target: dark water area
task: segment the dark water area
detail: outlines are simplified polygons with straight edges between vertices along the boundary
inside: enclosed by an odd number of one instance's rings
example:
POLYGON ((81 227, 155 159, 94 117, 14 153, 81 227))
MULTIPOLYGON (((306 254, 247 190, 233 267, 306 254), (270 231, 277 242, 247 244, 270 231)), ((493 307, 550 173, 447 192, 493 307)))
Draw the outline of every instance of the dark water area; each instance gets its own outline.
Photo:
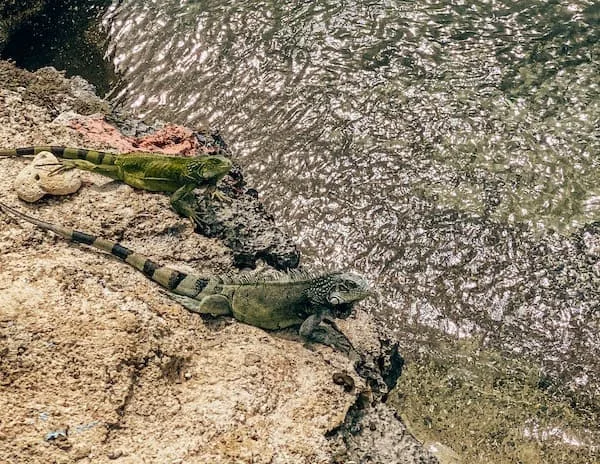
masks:
POLYGON ((18 66, 32 71, 45 66, 53 66, 60 70, 65 70, 68 77, 79 75, 95 85, 98 95, 105 95, 116 81, 112 65, 105 59, 103 50, 106 46, 106 35, 98 26, 99 18, 110 4, 112 0, 49 0, 41 10, 21 23, 15 30, 10 31, 9 38, 0 55, 2 59, 12 59, 18 66))
POLYGON ((443 462, 600 462, 600 4, 590 0, 557 1, 461 0, 396 1, 246 1, 242 2, 173 0, 143 2, 123 0, 112 3, 101 21, 108 40, 106 55, 121 79, 109 95, 115 104, 139 116, 219 129, 270 211, 299 244, 306 266, 354 269, 372 279, 381 296, 364 307, 395 331, 409 361, 395 401, 421 439, 450 446, 457 455, 443 462))

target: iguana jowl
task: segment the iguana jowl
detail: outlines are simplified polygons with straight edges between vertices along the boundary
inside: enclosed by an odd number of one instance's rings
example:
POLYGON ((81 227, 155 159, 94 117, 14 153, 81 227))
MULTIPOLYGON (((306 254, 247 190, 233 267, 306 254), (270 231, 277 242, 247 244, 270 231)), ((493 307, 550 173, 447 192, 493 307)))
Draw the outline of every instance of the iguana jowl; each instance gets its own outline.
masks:
POLYGON ((212 155, 192 157, 181 157, 155 153, 135 152, 116 154, 100 151, 59 146, 37 146, 13 149, 0 150, 0 156, 32 156, 46 150, 62 160, 62 168, 76 168, 98 173, 113 179, 122 181, 133 187, 150 191, 172 193, 171 204, 178 213, 194 220, 199 220, 184 198, 196 188, 206 186, 213 197, 217 194, 216 183, 228 173, 232 165, 229 159, 220 155, 212 155))
POLYGON ((299 325, 301 335, 309 339, 348 350, 341 339, 318 325, 325 319, 336 329, 330 318, 346 318, 351 312, 353 304, 371 295, 367 282, 358 274, 341 272, 316 274, 294 271, 287 273, 274 272, 267 277, 247 276, 213 276, 206 278, 183 272, 155 263, 143 255, 135 252, 115 242, 86 233, 46 222, 20 212, 0 202, 0 209, 9 215, 22 219, 71 241, 91 246, 109 253, 124 261, 166 289, 168 295, 192 312, 215 315, 230 315, 242 322, 265 329, 278 329, 299 325))

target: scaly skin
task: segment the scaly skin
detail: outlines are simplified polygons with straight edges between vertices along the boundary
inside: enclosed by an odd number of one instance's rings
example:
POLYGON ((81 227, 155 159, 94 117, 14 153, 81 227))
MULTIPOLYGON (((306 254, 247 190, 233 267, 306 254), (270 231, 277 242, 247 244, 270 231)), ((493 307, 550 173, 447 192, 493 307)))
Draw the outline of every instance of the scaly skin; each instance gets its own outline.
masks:
POLYGON ((338 272, 323 274, 316 274, 294 271, 287 273, 272 272, 263 276, 229 276, 225 275, 204 277, 186 273, 155 263, 143 255, 135 252, 115 242, 89 234, 46 222, 20 212, 0 202, 0 210, 11 216, 24 220, 73 242, 87 245, 108 252, 130 265, 167 290, 167 294, 190 311, 214 316, 229 315, 240 321, 260 328, 273 330, 300 325, 299 334, 308 339, 330 345, 347 352, 352 351, 352 346, 335 325, 332 319, 346 317, 351 313, 353 305, 371 294, 367 283, 359 274, 338 272), (318 325, 324 320, 333 328, 333 333, 318 325))
POLYGON ((198 221, 194 211, 185 199, 195 188, 205 186, 213 198, 220 195, 216 189, 216 185, 231 169, 231 161, 222 155, 212 155, 189 158, 152 153, 136 152, 117 154, 84 149, 58 146, 36 146, 23 148, 0 150, 0 156, 33 156, 43 151, 50 152, 62 160, 59 170, 74 168, 95 172, 126 183, 132 187, 155 192, 172 192, 171 203, 174 209, 180 214, 198 221))

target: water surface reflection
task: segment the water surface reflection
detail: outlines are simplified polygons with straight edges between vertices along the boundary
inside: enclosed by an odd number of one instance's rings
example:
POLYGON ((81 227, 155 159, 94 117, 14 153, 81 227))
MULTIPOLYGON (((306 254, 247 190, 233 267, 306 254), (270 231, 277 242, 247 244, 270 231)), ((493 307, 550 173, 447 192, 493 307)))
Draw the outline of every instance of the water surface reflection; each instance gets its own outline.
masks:
POLYGON ((538 2, 501 0, 460 2, 446 0, 357 2, 183 1, 140 2, 121 0, 104 17, 111 36, 110 53, 123 81, 113 98, 143 116, 219 127, 272 211, 298 241, 307 263, 329 267, 354 267, 376 281, 384 296, 381 306, 369 308, 397 330, 408 354, 434 341, 439 331, 460 338, 475 336, 485 346, 541 362, 552 384, 584 394, 597 414, 600 397, 600 291, 600 183, 598 155, 600 151, 600 5, 590 0, 538 2))

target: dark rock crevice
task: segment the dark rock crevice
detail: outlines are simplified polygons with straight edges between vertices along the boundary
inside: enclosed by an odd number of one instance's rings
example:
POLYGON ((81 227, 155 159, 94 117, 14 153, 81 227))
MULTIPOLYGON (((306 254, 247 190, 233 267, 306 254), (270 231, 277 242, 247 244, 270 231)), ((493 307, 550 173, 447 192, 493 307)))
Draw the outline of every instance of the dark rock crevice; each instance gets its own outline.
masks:
POLYGON ((399 352, 399 344, 384 327, 377 326, 379 346, 378 350, 360 355, 362 359, 357 368, 358 374, 366 381, 367 390, 359 393, 341 425, 327 434, 335 452, 334 463, 356 462, 365 463, 405 463, 438 464, 437 458, 427 451, 423 446, 407 429, 397 411, 387 403, 388 393, 395 388, 405 362, 399 352))

